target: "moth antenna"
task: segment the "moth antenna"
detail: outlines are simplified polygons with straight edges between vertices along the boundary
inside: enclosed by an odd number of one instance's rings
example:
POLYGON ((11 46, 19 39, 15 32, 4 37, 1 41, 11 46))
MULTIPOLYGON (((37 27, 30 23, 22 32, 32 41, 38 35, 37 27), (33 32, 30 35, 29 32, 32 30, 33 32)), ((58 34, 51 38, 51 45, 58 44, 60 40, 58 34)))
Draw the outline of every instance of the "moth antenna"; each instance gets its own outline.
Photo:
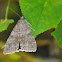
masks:
MULTIPOLYGON (((9 8, 11 10, 17 15, 22 18, 20 19, 23 20, 24 18, 24 16, 21 17, 18 13, 16 13, 13 9, 9 8)), ((32 26, 29 22, 27 23, 31 26, 32 26)), ((35 30, 30 27, 34 32, 35 30)))
POLYGON ((14 13, 20 17, 22 17, 17 13, 13 10, 14 9, 9 8, 10 10, 14 12, 14 13))
POLYGON ((30 27, 34 32, 35 30, 30 27))
MULTIPOLYGON (((20 19, 23 20, 24 18, 24 16, 21 17, 21 16, 13 10, 14 9, 9 8, 10 10, 14 12, 14 13, 20 17, 22 18, 20 19)), ((27 23, 31 26, 32 26, 29 22, 27 23)))

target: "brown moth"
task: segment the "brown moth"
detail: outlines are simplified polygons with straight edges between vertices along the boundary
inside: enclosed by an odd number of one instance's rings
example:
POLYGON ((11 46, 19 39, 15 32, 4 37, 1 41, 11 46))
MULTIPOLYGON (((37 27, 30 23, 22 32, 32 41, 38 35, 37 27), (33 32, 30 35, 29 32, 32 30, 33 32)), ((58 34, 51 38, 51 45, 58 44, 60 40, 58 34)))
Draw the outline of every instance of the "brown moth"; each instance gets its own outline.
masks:
POLYGON ((2 53, 7 54, 9 54, 21 51, 30 52, 36 52, 37 47, 36 42, 32 33, 28 22, 22 17, 17 23, 10 35, 5 45, 4 52, 2 53))

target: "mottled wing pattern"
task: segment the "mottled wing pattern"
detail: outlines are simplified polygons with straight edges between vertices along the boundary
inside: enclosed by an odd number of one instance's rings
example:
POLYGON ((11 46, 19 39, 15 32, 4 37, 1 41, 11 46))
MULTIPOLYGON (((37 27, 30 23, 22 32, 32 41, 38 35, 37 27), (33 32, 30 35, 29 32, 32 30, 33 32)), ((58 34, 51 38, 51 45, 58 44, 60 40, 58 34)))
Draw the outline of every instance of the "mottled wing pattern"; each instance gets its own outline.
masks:
POLYGON ((25 19, 20 19, 22 20, 19 20, 11 33, 7 41, 5 46, 4 51, 4 52, 2 53, 7 54, 13 53, 21 51, 30 52, 36 52, 37 47, 36 42, 32 33, 30 29, 29 24, 25 19), (19 44, 18 38, 19 39, 20 37, 20 43, 21 49, 18 50, 19 44))

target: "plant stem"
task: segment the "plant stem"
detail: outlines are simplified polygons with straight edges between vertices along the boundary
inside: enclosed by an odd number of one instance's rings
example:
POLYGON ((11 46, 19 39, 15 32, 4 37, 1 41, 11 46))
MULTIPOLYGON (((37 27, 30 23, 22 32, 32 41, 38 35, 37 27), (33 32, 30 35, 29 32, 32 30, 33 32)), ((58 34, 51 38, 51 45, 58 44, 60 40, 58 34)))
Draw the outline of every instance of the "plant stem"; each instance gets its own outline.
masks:
POLYGON ((10 1, 11 0, 8 0, 8 4, 6 9, 5 20, 7 19, 8 12, 10 1))

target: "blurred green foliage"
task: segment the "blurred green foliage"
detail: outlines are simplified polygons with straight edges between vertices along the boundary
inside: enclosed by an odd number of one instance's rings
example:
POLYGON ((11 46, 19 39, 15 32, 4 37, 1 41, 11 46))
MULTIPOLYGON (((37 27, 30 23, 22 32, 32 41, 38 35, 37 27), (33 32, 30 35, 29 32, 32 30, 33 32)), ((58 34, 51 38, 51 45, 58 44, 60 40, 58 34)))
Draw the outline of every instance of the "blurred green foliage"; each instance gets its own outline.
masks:
POLYGON ((54 32, 52 34, 57 40, 60 47, 62 48, 62 20, 58 25, 58 26, 54 32))
POLYGON ((5 30, 6 30, 10 23, 13 23, 15 21, 12 19, 1 19, 0 22, 0 32, 4 31, 5 30))
POLYGON ((5 30, 6 30, 10 23, 13 23, 15 21, 12 19, 7 19, 9 6, 10 2, 10 0, 8 0, 8 4, 6 10, 5 19, 1 19, 0 22, 0 32, 4 31, 5 30))
POLYGON ((8 55, 10 59, 17 60, 18 60, 22 57, 21 56, 15 53, 11 54, 8 55))

